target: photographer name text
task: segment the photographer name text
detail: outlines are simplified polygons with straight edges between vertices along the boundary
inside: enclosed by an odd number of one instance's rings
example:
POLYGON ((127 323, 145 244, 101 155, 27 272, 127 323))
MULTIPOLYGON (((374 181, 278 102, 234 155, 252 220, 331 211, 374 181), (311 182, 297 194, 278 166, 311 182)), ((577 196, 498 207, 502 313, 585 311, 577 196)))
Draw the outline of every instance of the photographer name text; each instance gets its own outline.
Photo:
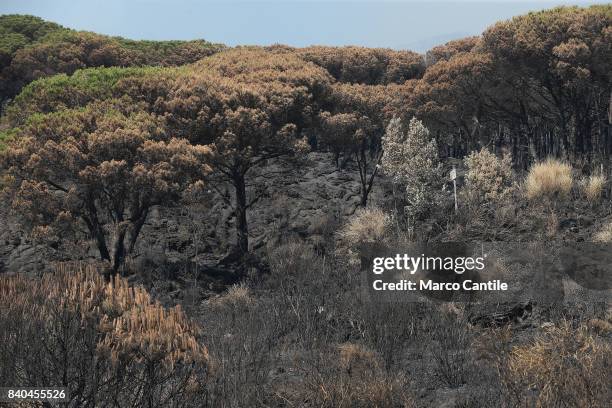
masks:
POLYGON ((471 280, 466 280, 462 282, 438 282, 431 280, 421 280, 417 282, 404 279, 396 282, 385 282, 382 280, 373 280, 373 289, 377 291, 411 291, 415 290, 425 291, 429 290, 434 291, 457 291, 461 290, 470 291, 504 291, 508 290, 508 284, 499 280, 494 280, 483 282, 475 282, 471 280))

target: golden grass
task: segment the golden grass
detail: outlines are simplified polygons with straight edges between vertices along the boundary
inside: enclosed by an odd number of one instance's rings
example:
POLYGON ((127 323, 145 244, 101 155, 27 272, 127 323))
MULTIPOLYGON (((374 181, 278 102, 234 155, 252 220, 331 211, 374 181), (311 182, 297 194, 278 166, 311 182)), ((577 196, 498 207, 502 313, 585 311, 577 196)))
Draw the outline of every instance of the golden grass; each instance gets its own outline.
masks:
POLYGON ((600 175, 591 175, 587 181, 585 182, 583 187, 585 196, 589 202, 594 203, 598 201, 602 196, 605 185, 607 181, 605 177, 600 175))
POLYGON ((376 208, 367 208, 358 210, 355 214, 345 225, 339 233, 340 238, 349 248, 367 242, 378 242, 384 239, 390 225, 390 217, 380 209, 376 208))
POLYGON ((612 222, 607 223, 602 229, 595 234, 593 239, 595 242, 608 243, 612 243, 612 222))
POLYGON ((525 393, 528 389, 533 393, 537 407, 560 406, 603 407, 609 402, 609 379, 612 375, 612 345, 600 337, 585 325, 574 328, 566 321, 559 325, 548 329, 529 344, 514 347, 508 356, 505 382, 516 393, 525 393))
POLYGON ((531 168, 525 181, 525 189, 527 198, 531 200, 543 197, 553 198, 554 197, 567 197, 571 191, 573 183, 572 169, 570 165, 551 158, 543 162, 534 164, 531 168))
POLYGON ((227 306, 232 307, 247 306, 253 303, 254 301, 249 288, 243 283, 239 284, 235 284, 229 287, 226 292, 219 296, 211 298, 208 302, 211 306, 222 307, 227 306))
POLYGON ((113 361, 126 358, 138 362, 156 360, 169 369, 179 362, 190 364, 206 364, 208 360, 208 349, 198 342, 199 329, 189 321, 179 306, 167 309, 157 302, 153 302, 146 290, 139 286, 131 287, 126 280, 120 277, 115 277, 114 282, 106 282, 102 276, 93 266, 60 264, 55 272, 44 274, 39 280, 21 275, 12 276, 0 279, 0 306, 24 312, 28 321, 48 321, 56 316, 58 310, 68 312, 81 321, 81 325, 94 325, 99 334, 97 350, 101 357, 108 357, 113 361))

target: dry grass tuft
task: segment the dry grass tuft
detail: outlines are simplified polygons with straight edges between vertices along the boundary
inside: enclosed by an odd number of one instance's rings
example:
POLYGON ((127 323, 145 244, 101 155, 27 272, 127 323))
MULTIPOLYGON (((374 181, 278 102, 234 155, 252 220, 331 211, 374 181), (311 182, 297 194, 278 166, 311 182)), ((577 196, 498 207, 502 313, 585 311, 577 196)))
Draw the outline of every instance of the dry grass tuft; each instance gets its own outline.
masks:
POLYGON ((532 166, 526 179, 525 184, 527 198, 531 200, 543 197, 551 198, 556 197, 566 197, 570 194, 573 184, 572 169, 570 165, 555 159, 549 159, 544 162, 538 163, 532 166))
POLYGON ((587 327, 595 333, 602 336, 606 336, 612 333, 612 323, 606 320, 594 318, 587 321, 587 327))
POLYGON ((235 284, 229 287, 223 295, 212 298, 207 302, 212 306, 222 307, 225 306, 234 308, 251 305, 254 301, 250 290, 246 284, 241 283, 239 284, 235 284))
POLYGON ((111 328, 105 334, 104 338, 98 344, 98 349, 101 354, 108 353, 113 363, 121 360, 130 359, 137 363, 145 363, 157 360, 164 369, 173 370, 176 363, 197 364, 206 364, 209 358, 207 349, 197 342, 194 331, 187 322, 184 314, 179 306, 166 310, 158 304, 139 304, 112 321, 105 315, 100 325, 111 328))
POLYGON ((390 217, 380 209, 376 208, 367 208, 363 209, 359 209, 355 214, 345 225, 339 233, 341 240, 349 247, 354 247, 363 243, 374 242, 378 242, 384 239, 391 223, 390 217))
POLYGON ((532 397, 536 402, 536 406, 562 406, 601 407, 608 406, 610 393, 608 380, 612 375, 612 345, 596 335, 585 324, 575 329, 567 321, 558 326, 549 328, 530 344, 514 347, 509 355, 503 380, 511 395, 522 400, 518 401, 522 406, 532 397), (531 397, 525 395, 531 393, 531 397))
POLYGON ((595 242, 608 243, 612 243, 612 222, 611 222, 607 224, 600 230, 600 231, 595 234, 594 239, 595 242))
POLYGON ((584 193, 587 199, 590 203, 594 203, 600 200, 602 196, 603 191, 607 181, 605 177, 600 175, 591 175, 587 181, 583 184, 584 193))
POLYGON ((367 369, 378 367, 379 363, 376 354, 371 350, 362 345, 353 343, 345 343, 338 346, 339 352, 339 361, 340 367, 350 373, 357 371, 361 372, 367 369))
POLYGON ((345 343, 338 346, 337 351, 337 360, 328 360, 324 362, 325 366, 324 370, 309 373, 303 392, 302 397, 311 402, 312 406, 335 408, 404 407, 411 408, 416 406, 411 394, 407 392, 409 383, 404 375, 397 373, 393 375, 385 371, 377 353, 360 344, 345 343))

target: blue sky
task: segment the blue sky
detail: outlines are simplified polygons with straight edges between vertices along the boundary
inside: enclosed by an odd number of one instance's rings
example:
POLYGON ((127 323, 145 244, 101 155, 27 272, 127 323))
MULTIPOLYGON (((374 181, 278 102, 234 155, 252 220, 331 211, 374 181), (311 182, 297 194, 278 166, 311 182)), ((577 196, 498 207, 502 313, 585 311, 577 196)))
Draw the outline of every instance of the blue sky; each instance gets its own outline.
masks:
POLYGON ((494 22, 527 12, 567 4, 589 5, 600 1, 508 0, 471 1, 467 0, 397 0, 393 1, 341 0, 332 1, 314 0, 244 0, 240 1, 152 0, 0 0, 0 14, 16 13, 36 15, 71 28, 136 39, 188 39, 201 38, 230 45, 247 44, 265 45, 277 43, 299 46, 318 44, 331 45, 356 45, 410 49, 421 52, 452 39, 478 34, 494 22))

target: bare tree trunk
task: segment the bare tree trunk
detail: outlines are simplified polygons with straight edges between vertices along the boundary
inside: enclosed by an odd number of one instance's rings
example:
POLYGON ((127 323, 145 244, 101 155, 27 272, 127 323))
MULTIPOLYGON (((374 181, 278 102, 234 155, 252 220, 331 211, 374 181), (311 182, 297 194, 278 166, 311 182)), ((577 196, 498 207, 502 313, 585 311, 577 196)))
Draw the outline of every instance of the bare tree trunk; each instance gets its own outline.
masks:
POLYGON ((372 162, 373 168, 369 178, 367 173, 368 171, 368 167, 367 154, 363 148, 357 155, 357 162, 359 171, 361 186, 361 206, 365 208, 367 204, 368 197, 373 185, 374 179, 376 175, 378 170, 378 166, 382 157, 382 150, 379 150, 376 154, 376 156, 372 162))
POLYGON ((118 272, 119 268, 121 267, 124 262, 126 253, 124 244, 126 233, 126 227, 120 225, 116 233, 117 235, 115 239, 114 246, 112 268, 111 273, 114 277, 118 272))
POLYGON ((103 231, 99 227, 94 230, 94 236, 96 240, 96 243, 101 259, 105 261, 111 261, 110 253, 107 247, 103 231))
POLYGON ((111 257, 106 243, 106 239, 101 225, 98 219, 97 212, 93 199, 91 199, 86 202, 87 213, 82 215, 82 219, 86 224, 90 233, 95 240, 100 256, 103 261, 111 261, 111 257))
POLYGON ((247 211, 246 182, 245 184, 244 176, 240 174, 235 174, 232 180, 235 188, 236 198, 235 206, 236 224, 236 245, 238 250, 244 254, 248 252, 249 248, 248 236, 247 211))
POLYGON ((137 239, 144 224, 148 216, 149 208, 144 208, 138 218, 135 219, 132 224, 130 229, 130 233, 128 250, 128 254, 131 254, 133 252, 137 239))

